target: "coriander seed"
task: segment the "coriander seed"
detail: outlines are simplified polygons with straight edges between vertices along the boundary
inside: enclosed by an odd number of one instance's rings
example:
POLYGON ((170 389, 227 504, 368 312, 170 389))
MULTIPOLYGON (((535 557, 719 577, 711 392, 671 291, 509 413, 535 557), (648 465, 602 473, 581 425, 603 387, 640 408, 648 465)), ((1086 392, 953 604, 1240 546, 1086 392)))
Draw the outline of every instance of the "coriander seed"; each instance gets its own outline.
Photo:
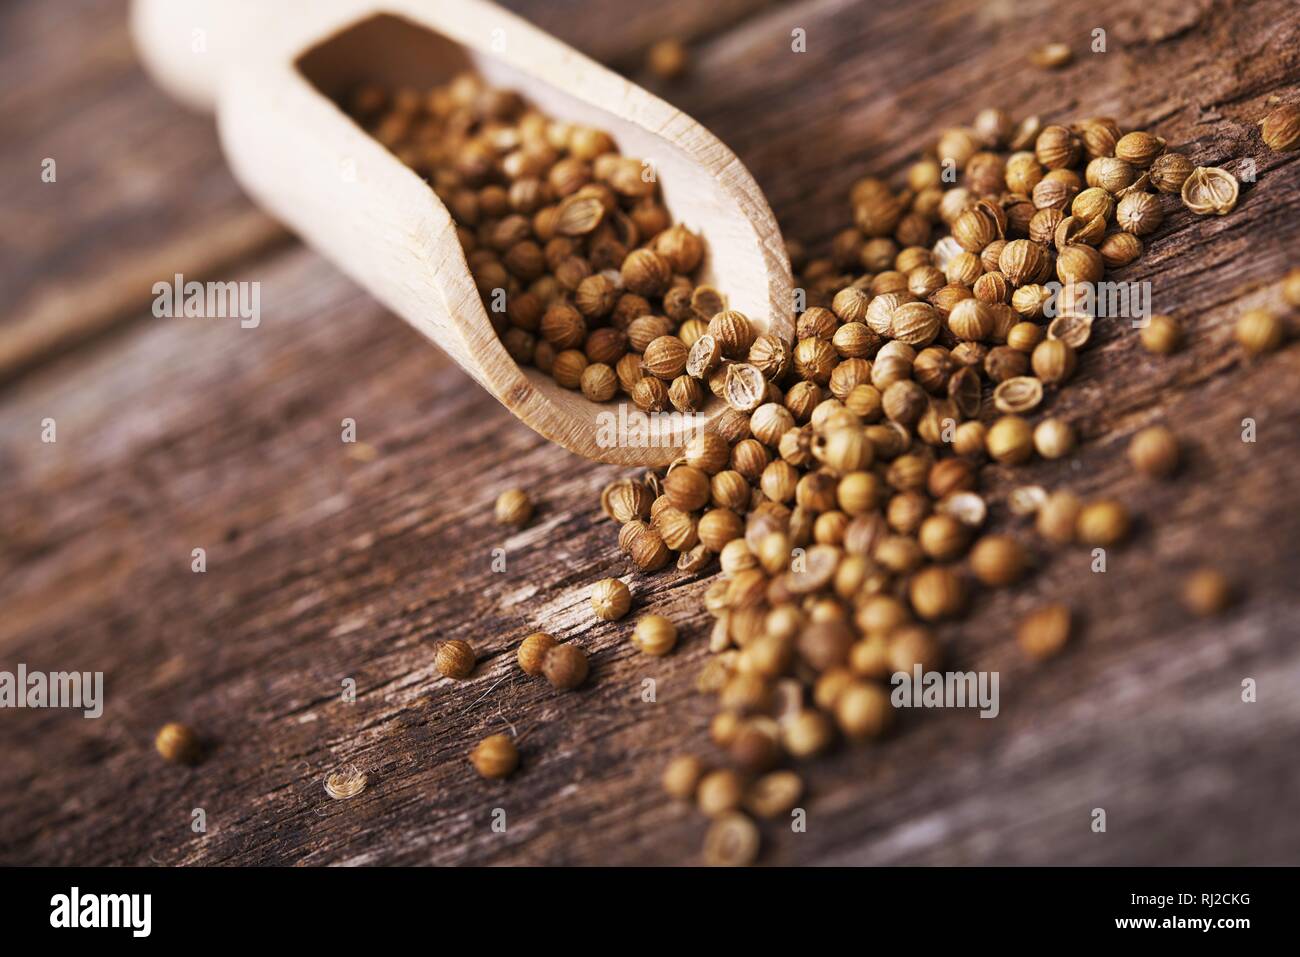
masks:
POLYGON ((856 741, 879 737, 889 726, 893 717, 893 709, 888 695, 879 685, 853 680, 840 693, 835 702, 834 709, 837 725, 846 738, 856 741))
POLYGON ((1149 353, 1165 355, 1176 351, 1182 339, 1181 328, 1173 317, 1166 315, 1153 315, 1140 333, 1141 344, 1149 353))
POLYGON ((1148 476, 1163 477, 1170 475, 1177 469, 1179 462, 1179 448, 1176 436, 1165 426, 1151 426, 1137 433, 1130 442, 1128 450, 1128 457, 1134 468, 1148 476))
POLYGON ((1039 534, 1050 541, 1059 544, 1069 543, 1074 540, 1078 516, 1082 506, 1077 496, 1067 491, 1051 493, 1036 511, 1035 526, 1039 534))
POLYGON ((470 760, 478 774, 485 779, 502 779, 509 776, 518 766, 519 755, 514 741, 507 734, 494 734, 480 741, 470 754, 470 760))
POLYGON ((1234 174, 1219 168, 1197 167, 1183 184, 1181 195, 1184 205, 1196 215, 1225 215, 1234 209, 1238 201, 1239 185, 1234 174))
POLYGON ((511 489, 501 493, 495 503, 495 517, 498 524, 521 527, 531 519, 534 509, 530 497, 521 489, 511 489))
POLYGON ((668 654, 677 642, 677 627, 666 617, 655 614, 642 616, 635 627, 632 638, 633 642, 643 653, 658 657, 668 654))
POLYGON ((1026 420, 1016 415, 1004 415, 988 428, 986 438, 986 449, 990 457, 1002 464, 1022 464, 1030 459, 1034 451, 1031 426, 1026 420))
POLYGON ((820 711, 812 709, 802 709, 783 723, 781 729, 783 747, 794 758, 808 758, 824 752, 830 745, 834 734, 833 728, 828 718, 820 711))
POLYGON ((201 756, 201 743, 195 731, 187 725, 176 722, 168 722, 158 732, 155 739, 155 746, 158 753, 169 762, 183 764, 196 764, 201 756))
POLYGON ((624 582, 613 578, 599 580, 593 588, 590 597, 590 604, 597 617, 606 621, 612 621, 622 618, 629 611, 631 603, 630 591, 624 582))
POLYGON ((703 848, 703 860, 709 866, 748 866, 757 859, 761 841, 758 829, 745 814, 730 812, 718 816, 707 832, 703 848))
POLYGON ((558 644, 548 650, 544 656, 542 666, 543 674, 551 685, 559 690, 572 690, 583 684, 589 674, 589 665, 587 655, 579 648, 570 644, 558 644))
POLYGON ((1034 448, 1042 458, 1052 460, 1061 458, 1073 451, 1076 441, 1074 430, 1068 423, 1056 418, 1046 418, 1034 428, 1033 435, 1034 448))
POLYGON ((964 603, 964 590, 961 581, 950 568, 940 565, 931 565, 916 573, 909 582, 908 595, 911 604, 917 615, 928 622, 954 616, 960 611, 964 603))
POLYGON ((742 781, 735 770, 724 768, 706 773, 699 781, 696 790, 696 801, 701 812, 710 817, 718 817, 735 810, 739 807, 743 799, 744 790, 742 781))
POLYGON ((703 761, 695 755, 679 755, 671 760, 665 768, 661 780, 664 789, 671 797, 681 800, 690 800, 694 797, 698 785, 706 770, 703 761))
POLYGON ((525 673, 531 676, 541 676, 543 672, 543 664, 547 653, 559 643, 552 636, 544 632, 535 632, 525 637, 517 650, 517 660, 520 667, 525 673))
POLYGON ((1056 655, 1063 649, 1069 638, 1070 632, 1070 610, 1066 605, 1054 604, 1039 609, 1023 619, 1017 630, 1017 640, 1024 652, 1032 659, 1042 660, 1056 655))
POLYGON ((1076 524, 1076 534, 1082 543, 1089 546, 1109 547, 1120 543, 1128 537, 1130 526, 1128 510, 1118 501, 1105 499, 1088 504, 1080 510, 1076 524))
POLYGON ((1019 542, 1010 536, 994 534, 983 537, 972 547, 970 555, 971 570, 981 582, 992 587, 1005 587, 1013 584, 1021 578, 1028 564, 1028 556, 1019 542))
POLYGON ((435 666, 441 675, 456 680, 462 680, 470 676, 476 664, 476 655, 471 645, 464 640, 454 639, 440 643, 435 656, 435 666))
POLYGON ((1275 152, 1293 151, 1300 148, 1300 104, 1287 104, 1277 107, 1261 122, 1261 134, 1266 145, 1275 152))
POLYGON ((797 804, 803 792, 803 782, 794 771, 782 770, 765 774, 751 784, 746 793, 744 801, 745 808, 757 817, 770 819, 789 814, 797 804))
POLYGON ((1188 610, 1199 616, 1206 617, 1217 615, 1229 607, 1233 600, 1233 590, 1230 582, 1221 572, 1211 568, 1202 568, 1190 575, 1185 582, 1182 595, 1183 601, 1188 610))
POLYGON ((1300 267, 1290 271, 1283 281, 1282 293, 1284 301, 1289 305, 1296 308, 1300 308, 1300 267))
POLYGON ((1249 355, 1256 356, 1273 351, 1280 347, 1285 337, 1285 330, 1282 323, 1274 314, 1264 309, 1253 309, 1244 313, 1237 321, 1234 332, 1237 341, 1249 355))

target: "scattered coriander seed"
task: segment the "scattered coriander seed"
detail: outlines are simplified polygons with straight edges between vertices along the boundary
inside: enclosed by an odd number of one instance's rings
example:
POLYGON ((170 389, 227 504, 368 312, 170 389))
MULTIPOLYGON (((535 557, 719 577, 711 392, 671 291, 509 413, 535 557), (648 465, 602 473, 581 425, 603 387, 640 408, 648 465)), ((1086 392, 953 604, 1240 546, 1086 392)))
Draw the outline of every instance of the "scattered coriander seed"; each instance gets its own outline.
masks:
POLYGON ((1300 267, 1289 272, 1283 281, 1282 293, 1284 301, 1289 305, 1296 308, 1300 308, 1300 267))
POLYGON ((475 652, 469 643, 459 638, 441 642, 435 654, 435 665, 440 674, 451 679, 462 680, 469 677, 473 672, 476 662, 475 652))
POLYGON ((1239 183, 1232 173, 1219 168, 1197 167, 1184 183, 1181 192, 1183 203, 1189 210, 1198 215, 1225 215, 1235 209, 1239 193, 1239 183))
POLYGON ((1062 604, 1054 604, 1038 609, 1022 620, 1017 631, 1017 640, 1023 650, 1031 659, 1042 660, 1054 656, 1062 650, 1069 639, 1071 627, 1071 616, 1069 608, 1062 604))
POLYGON ((856 681, 851 681, 837 697, 834 707, 836 721, 839 728, 846 738, 859 741, 879 737, 889 726, 893 717, 893 709, 886 691, 876 684, 856 681))
POLYGON ((1056 418, 1047 418, 1038 424, 1033 430, 1033 440, 1035 449, 1042 458, 1052 460, 1061 458, 1073 451, 1076 441, 1074 430, 1068 423, 1056 418))
POLYGON ((1037 532, 1046 539, 1057 544, 1065 544, 1073 541, 1075 537, 1078 517, 1083 505, 1073 493, 1066 491, 1059 491, 1049 495, 1036 511, 1035 524, 1037 532))
POLYGON ((729 812, 719 816, 711 825, 706 835, 703 850, 703 859, 708 866, 747 866, 756 860, 760 847, 759 831, 751 819, 741 813, 729 812))
POLYGON ((525 673, 531 676, 543 676, 543 665, 547 653, 559 643, 552 636, 544 632, 535 632, 525 637, 517 650, 517 660, 520 667, 525 673))
POLYGON ((590 598, 591 607, 598 618, 607 621, 612 621, 622 618, 630 610, 631 596, 627 585, 618 579, 607 578, 599 581, 593 587, 590 598))
POLYGON ((1016 415, 1005 415, 1000 418, 988 429, 986 439, 986 449, 990 457, 1001 464, 1022 464, 1032 457, 1034 449, 1031 426, 1026 420, 1016 415))
POLYGON ((701 759, 693 755, 680 755, 673 758, 666 767, 661 778, 662 785, 666 793, 679 800, 693 800, 697 787, 706 770, 701 759))
POLYGON ((1035 66, 1045 69, 1060 69, 1070 64, 1073 60, 1073 53, 1068 44, 1053 41, 1031 52, 1030 59, 1035 66))
POLYGON ((830 746, 834 731, 829 719, 820 711, 812 709, 803 709, 783 723, 781 730, 783 747, 792 757, 799 758, 811 757, 823 752, 830 746))
POLYGON ((1135 435, 1130 442, 1128 450, 1128 457, 1134 468, 1147 475, 1155 477, 1164 477, 1170 475, 1177 469, 1179 462, 1179 449, 1178 440, 1171 430, 1163 426, 1153 426, 1142 430, 1135 435))
POLYGON ((470 754, 470 760, 478 774, 486 779, 502 779, 508 777, 517 768, 519 757, 517 748, 513 740, 507 734, 493 734, 480 741, 470 754))
POLYGON ((187 725, 176 722, 168 722, 158 732, 155 739, 156 750, 168 762, 183 764, 196 764, 201 756, 201 743, 195 731, 187 725))
POLYGON ((1287 104, 1278 107, 1266 116, 1261 125, 1262 138, 1267 146, 1274 151, 1279 152, 1293 151, 1300 148, 1300 104, 1287 104))
POLYGON ((763 775, 751 784, 745 796, 744 807, 758 818, 772 819, 789 813, 797 804, 803 792, 803 781, 794 771, 780 770, 763 775))
POLYGON ((933 621, 954 616, 963 607, 965 595, 961 581, 950 568, 940 565, 929 565, 913 576, 909 584, 908 596, 912 606, 918 616, 927 621, 933 621))
POLYGON ((1029 563, 1025 549, 1017 540, 1007 535, 994 534, 983 537, 972 547, 969 560, 972 571, 981 582, 992 587, 1006 587, 1021 579, 1029 563))
POLYGON ((557 644, 546 652, 542 665, 543 674, 552 686, 560 690, 572 690, 583 684, 589 674, 589 665, 587 655, 579 648, 571 644, 557 644))
POLYGON ((1232 603, 1234 595, 1231 584, 1225 576, 1214 568, 1201 568, 1190 575, 1185 582, 1182 596, 1184 605, 1193 613, 1199 616, 1208 617, 1220 614, 1232 603))
POLYGON ((652 44, 647 55, 647 65, 653 74, 663 80, 675 80, 685 73, 689 60, 686 48, 678 39, 665 39, 652 44))
POLYGON ((345 800, 356 796, 364 790, 368 781, 368 776, 353 764, 349 764, 335 769, 328 774, 324 783, 324 788, 327 794, 334 800, 345 800))
POLYGON ((519 489, 511 489, 501 493, 495 503, 495 516, 498 524, 519 527, 524 526, 532 517, 534 509, 533 504, 527 493, 519 489))
POLYGON ((1250 356, 1258 356, 1275 350, 1280 347, 1285 337, 1285 330, 1281 321, 1272 313, 1264 309, 1251 309, 1241 315, 1236 324, 1234 334, 1237 341, 1250 356))
POLYGON ((722 768, 707 773, 699 780, 696 792, 697 804, 702 813, 710 817, 717 817, 736 810, 742 803, 744 792, 743 783, 738 773, 732 769, 722 768))
POLYGON ((1165 355, 1176 351, 1182 339, 1181 327, 1173 317, 1166 315, 1153 315, 1140 333, 1141 344, 1149 353, 1165 355))
POLYGON ((665 655, 675 646, 677 639, 677 628, 667 617, 655 614, 642 616, 635 627, 632 638, 633 642, 643 653, 658 657, 665 655))
POLYGON ((1130 521, 1127 509, 1118 501, 1106 499, 1089 503, 1082 508, 1077 516, 1076 531, 1078 539, 1085 545, 1096 547, 1108 547, 1121 543, 1129 536, 1130 521))

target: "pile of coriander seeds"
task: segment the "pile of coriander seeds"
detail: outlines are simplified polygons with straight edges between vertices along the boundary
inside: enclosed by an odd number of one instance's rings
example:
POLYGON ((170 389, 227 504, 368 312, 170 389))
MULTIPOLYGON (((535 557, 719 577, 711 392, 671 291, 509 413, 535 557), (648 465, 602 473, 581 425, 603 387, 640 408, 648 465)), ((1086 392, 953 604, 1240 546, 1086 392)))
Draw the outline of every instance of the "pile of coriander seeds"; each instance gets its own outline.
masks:
MULTIPOLYGON (((1180 201, 1197 214, 1226 214, 1237 201, 1236 179, 1225 170, 1197 168, 1154 134, 1124 131, 1110 118, 1043 127, 1035 117, 1015 125, 1000 111, 986 110, 967 128, 946 130, 928 156, 911 166, 901 191, 874 177, 858 181, 850 193, 853 226, 835 236, 827 258, 810 259, 790 249, 807 300, 792 345, 756 335, 737 312, 714 316, 688 367, 729 404, 714 432, 695 438, 666 474, 616 482, 602 496, 603 511, 621 525, 619 544, 637 566, 651 572, 674 560, 683 571, 701 571, 717 555, 723 572, 702 595, 714 622, 698 690, 718 697, 710 738, 727 756, 712 766, 693 754, 680 756, 664 772, 664 788, 714 819, 704 851, 710 863, 749 863, 759 851, 756 818, 787 815, 803 791, 797 776, 778 765, 822 753, 839 738, 854 742, 878 738, 892 722, 887 679, 897 671, 937 670, 944 657, 934 626, 964 616, 977 590, 1011 587, 1031 568, 1033 552, 1013 535, 983 532, 988 510, 980 489, 980 467, 988 461, 1011 466, 1069 455, 1076 443, 1070 423, 1039 414, 1068 383, 1091 336, 1096 312, 1091 288, 1111 269, 1134 263, 1171 205, 1180 201)), ((1011 495, 1012 508, 1035 516, 1037 534, 1050 545, 1114 546, 1129 536, 1130 516, 1122 502, 1030 488, 1011 495)), ((1073 616, 1065 604, 1039 607, 1020 624, 1016 637, 1028 657, 1049 658, 1067 645, 1073 616)), ((1160 334, 1142 338, 1155 353, 1176 347, 1177 322, 1159 316, 1160 334)))
POLYGON ((554 121, 528 105, 517 93, 487 86, 478 75, 466 73, 428 91, 367 86, 355 91, 346 107, 368 132, 426 179, 452 215, 464 253, 491 320, 508 353, 518 364, 535 366, 566 389, 579 390, 591 401, 606 402, 622 392, 645 412, 697 412, 709 395, 697 378, 685 375, 689 348, 704 333, 708 319, 726 308, 720 291, 691 281, 706 253, 702 239, 684 226, 672 224, 650 165, 618 153, 610 136, 601 130, 554 121))
MULTIPOLYGON (((426 178, 451 212, 484 301, 505 289, 505 312, 487 309, 510 355, 599 402, 626 394, 644 411, 697 411, 711 394, 728 406, 667 471, 617 480, 602 491, 601 508, 619 525, 618 544, 640 570, 722 571, 702 594, 714 622, 697 687, 719 703, 709 734, 723 758, 680 755, 663 772, 663 788, 713 819, 703 849, 708 863, 749 864, 759 853, 758 819, 788 815, 804 792, 799 775, 781 765, 885 734, 893 717, 887 679, 897 671, 936 670, 944 659, 935 626, 964 616, 978 590, 1012 587, 1031 569, 1033 552, 1012 534, 988 533, 980 468, 1068 456, 1076 444, 1070 423, 1042 413, 1071 378, 1092 335, 1095 305, 1089 291, 1109 270, 1133 263, 1175 202, 1200 215, 1225 215, 1237 202, 1237 180, 1226 170, 1196 167, 1159 137, 1098 117, 1067 126, 983 111, 969 127, 946 130, 898 189, 875 177, 859 180, 850 191, 851 226, 834 237, 827 257, 810 259, 792 243, 789 251, 806 299, 793 343, 760 331, 717 290, 691 281, 706 252, 701 238, 671 221, 640 161, 621 156, 607 133, 550 120, 514 95, 465 75, 427 93, 360 89, 349 107, 370 132, 426 178)), ((1034 516, 1035 534, 1048 545, 1116 546, 1132 525, 1124 503, 1029 488, 1010 495, 1011 509, 1034 516)), ((1069 642, 1072 614, 1064 603, 1039 607, 1019 624, 1016 640, 1032 659, 1053 656, 1069 642)), ((586 679, 560 681, 546 669, 553 652, 577 660, 582 650, 538 631, 519 645, 520 668, 567 691, 586 679)), ((1168 475, 1177 462, 1177 440, 1164 433, 1144 436, 1132 453, 1135 467, 1152 476, 1168 475)), ((679 641, 673 622, 651 614, 628 637, 644 654, 669 654, 679 641)), ((487 778, 511 775, 519 757, 507 735, 483 741, 472 760, 487 778)), ((592 590, 593 614, 605 622, 621 619, 631 606, 625 585, 610 578, 592 590)), ((1161 355, 1179 347, 1179 323, 1158 315, 1141 335, 1144 348, 1161 355)), ((497 504, 499 522, 526 523, 532 505, 517 489, 497 504)), ((1225 585, 1209 579, 1195 590, 1193 606, 1223 608, 1225 585)), ((1249 341, 1281 342, 1271 326, 1255 321, 1249 341)))

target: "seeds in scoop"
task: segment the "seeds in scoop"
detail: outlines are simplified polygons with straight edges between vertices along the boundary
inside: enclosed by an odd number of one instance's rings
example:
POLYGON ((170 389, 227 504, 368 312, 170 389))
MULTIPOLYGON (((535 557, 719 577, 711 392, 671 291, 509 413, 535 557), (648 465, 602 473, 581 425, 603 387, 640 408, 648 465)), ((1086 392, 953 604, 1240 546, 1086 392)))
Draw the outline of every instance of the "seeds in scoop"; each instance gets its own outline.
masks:
POLYGON ((462 680, 470 676, 476 664, 476 655, 471 645, 464 640, 454 639, 440 643, 435 656, 435 666, 442 676, 458 680, 462 680))
POLYGON ((542 632, 535 632, 524 638, 517 651, 517 660, 520 667, 525 673, 531 676, 541 676, 543 672, 543 665, 547 653, 559 643, 549 634, 542 632))
POLYGON ((625 583, 617 579, 607 578, 596 583, 592 590, 590 604, 595 614, 602 620, 611 621, 622 618, 630 610, 631 598, 630 591, 625 583))
POLYGON ((1201 568, 1188 577, 1183 588, 1183 604, 1194 614, 1204 617, 1216 615, 1225 610, 1232 602, 1234 596, 1231 584, 1225 576, 1217 570, 1209 568, 1201 568))
POLYGON ((1017 630, 1017 640, 1024 652, 1033 659, 1040 660, 1054 656, 1062 650, 1069 639, 1071 619, 1070 611, 1066 605, 1054 604, 1039 609, 1023 619, 1017 630))
POLYGON ((543 659, 542 668, 544 676, 553 687, 560 690, 572 690, 578 687, 586 680, 589 670, 588 657, 582 650, 571 644, 558 644, 547 651, 543 659))
POLYGON ((176 722, 171 722, 164 725, 158 732, 155 739, 156 750, 166 760, 173 763, 188 764, 196 764, 201 754, 201 743, 195 731, 187 725, 176 722))
POLYGON ((470 754, 470 760, 477 772, 485 779, 502 779, 510 775, 517 767, 519 758, 517 748, 513 740, 507 734, 495 734, 481 740, 470 754))
POLYGON ((632 638, 634 643, 642 652, 656 657, 666 655, 675 646, 677 638, 677 628, 667 617, 652 614, 644 616, 639 620, 634 630, 632 638))
POLYGON ((1173 473, 1179 465, 1179 448, 1177 438, 1168 428, 1161 426, 1152 426, 1137 433, 1130 442, 1128 453, 1131 464, 1140 472, 1153 477, 1164 477, 1173 473))
POLYGON ((533 514, 533 505, 527 493, 519 489, 511 489, 501 493, 495 503, 495 516, 498 524, 521 527, 529 521, 533 514))

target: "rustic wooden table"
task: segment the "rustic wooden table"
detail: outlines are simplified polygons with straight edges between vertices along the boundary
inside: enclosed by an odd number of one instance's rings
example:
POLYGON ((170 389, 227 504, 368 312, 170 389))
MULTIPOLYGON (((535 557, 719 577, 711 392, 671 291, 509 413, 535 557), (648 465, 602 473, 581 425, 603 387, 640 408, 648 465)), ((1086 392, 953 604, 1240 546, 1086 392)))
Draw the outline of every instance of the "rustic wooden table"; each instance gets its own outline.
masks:
MULTIPOLYGON (((0 668, 105 671, 107 707, 98 721, 57 709, 0 712, 0 863, 692 863, 705 822, 663 798, 656 782, 665 759, 682 749, 706 750, 710 703, 692 688, 706 653, 697 579, 631 575, 638 607, 670 612, 685 624, 681 649, 658 661, 634 653, 622 624, 592 626, 584 609, 588 583, 629 571, 595 499, 617 470, 580 461, 531 434, 423 340, 251 206, 227 173, 209 119, 185 114, 150 85, 132 57, 122 0, 10 0, 0 6, 0 304, 0 668), (263 324, 153 318, 150 287, 171 275, 262 283, 263 324), (594 678, 583 692, 560 696, 518 674, 512 646, 539 626, 582 642, 593 654, 594 678), (479 736, 511 727, 524 735, 522 771, 504 785, 479 781, 464 756, 479 736), (192 770, 163 765, 151 749, 155 728, 173 718, 191 722, 217 742, 209 760, 192 770), (472 640, 482 656, 476 679, 458 685, 435 675, 431 647, 452 636, 472 640), (491 522, 494 495, 518 483, 541 499, 537 521, 510 535, 491 522), (371 784, 358 799, 334 803, 321 788, 325 772, 346 762, 368 770, 371 784), (342 418, 352 417, 373 458, 339 442, 342 418), (207 549, 207 573, 190 572, 192 548, 207 549), (57 443, 40 442, 42 419, 57 420, 57 443), (57 160, 57 182, 40 181, 43 158, 57 160), (343 679, 356 679, 356 704, 339 700, 343 679), (207 833, 191 831, 192 809, 205 809, 207 833), (642 701, 643 679, 657 680, 657 702, 642 701), (505 573, 490 570, 496 547, 509 555, 505 573), (506 832, 492 830, 492 809, 506 809, 506 832)), ((1001 671, 1001 717, 954 711, 909 715, 889 740, 809 764, 808 831, 766 828, 766 863, 1295 863, 1300 853, 1300 658, 1297 577, 1300 348, 1247 364, 1229 344, 1232 320, 1250 305, 1280 306, 1277 279, 1300 262, 1300 164, 1263 146, 1256 125, 1274 96, 1300 96, 1300 11, 1291 0, 986 0, 628 2, 518 0, 510 5, 585 51, 637 77, 647 44, 667 34, 691 41, 694 73, 662 92, 728 142, 751 168, 789 234, 815 246, 847 224, 846 189, 857 176, 897 174, 943 125, 965 123, 984 105, 1055 119, 1107 114, 1160 133, 1199 163, 1258 168, 1235 213, 1219 220, 1175 212, 1125 279, 1153 282, 1156 309, 1185 319, 1191 340, 1180 355, 1153 362, 1127 327, 1110 324, 1058 405, 1086 439, 1073 461, 1038 464, 1017 480, 1123 496, 1142 518, 1136 540, 1092 575, 1083 549, 1053 553, 1026 586, 980 602, 972 618, 943 632, 956 667, 1001 671), (1066 656, 1034 668, 1016 651, 1010 621, 1050 597, 1080 609, 1081 638, 1066 656), (1155 420, 1170 423, 1193 449, 1177 482, 1137 480, 1122 458, 1128 436, 1155 420), (1208 561, 1245 583, 1243 603, 1220 620, 1192 620, 1176 601, 1182 574, 1208 561), (1025 67, 1027 50, 1059 38, 1079 51, 1075 65, 1053 74, 1025 67), (1106 30, 1107 52, 1087 52, 1093 29, 1106 30), (1241 442, 1242 419, 1258 422, 1258 442, 1241 442), (793 29, 806 30, 807 53, 791 52, 793 29), (1257 682, 1258 702, 1241 702, 1244 678, 1257 682), (1107 810, 1106 833, 1091 830, 1093 808, 1107 810)))

